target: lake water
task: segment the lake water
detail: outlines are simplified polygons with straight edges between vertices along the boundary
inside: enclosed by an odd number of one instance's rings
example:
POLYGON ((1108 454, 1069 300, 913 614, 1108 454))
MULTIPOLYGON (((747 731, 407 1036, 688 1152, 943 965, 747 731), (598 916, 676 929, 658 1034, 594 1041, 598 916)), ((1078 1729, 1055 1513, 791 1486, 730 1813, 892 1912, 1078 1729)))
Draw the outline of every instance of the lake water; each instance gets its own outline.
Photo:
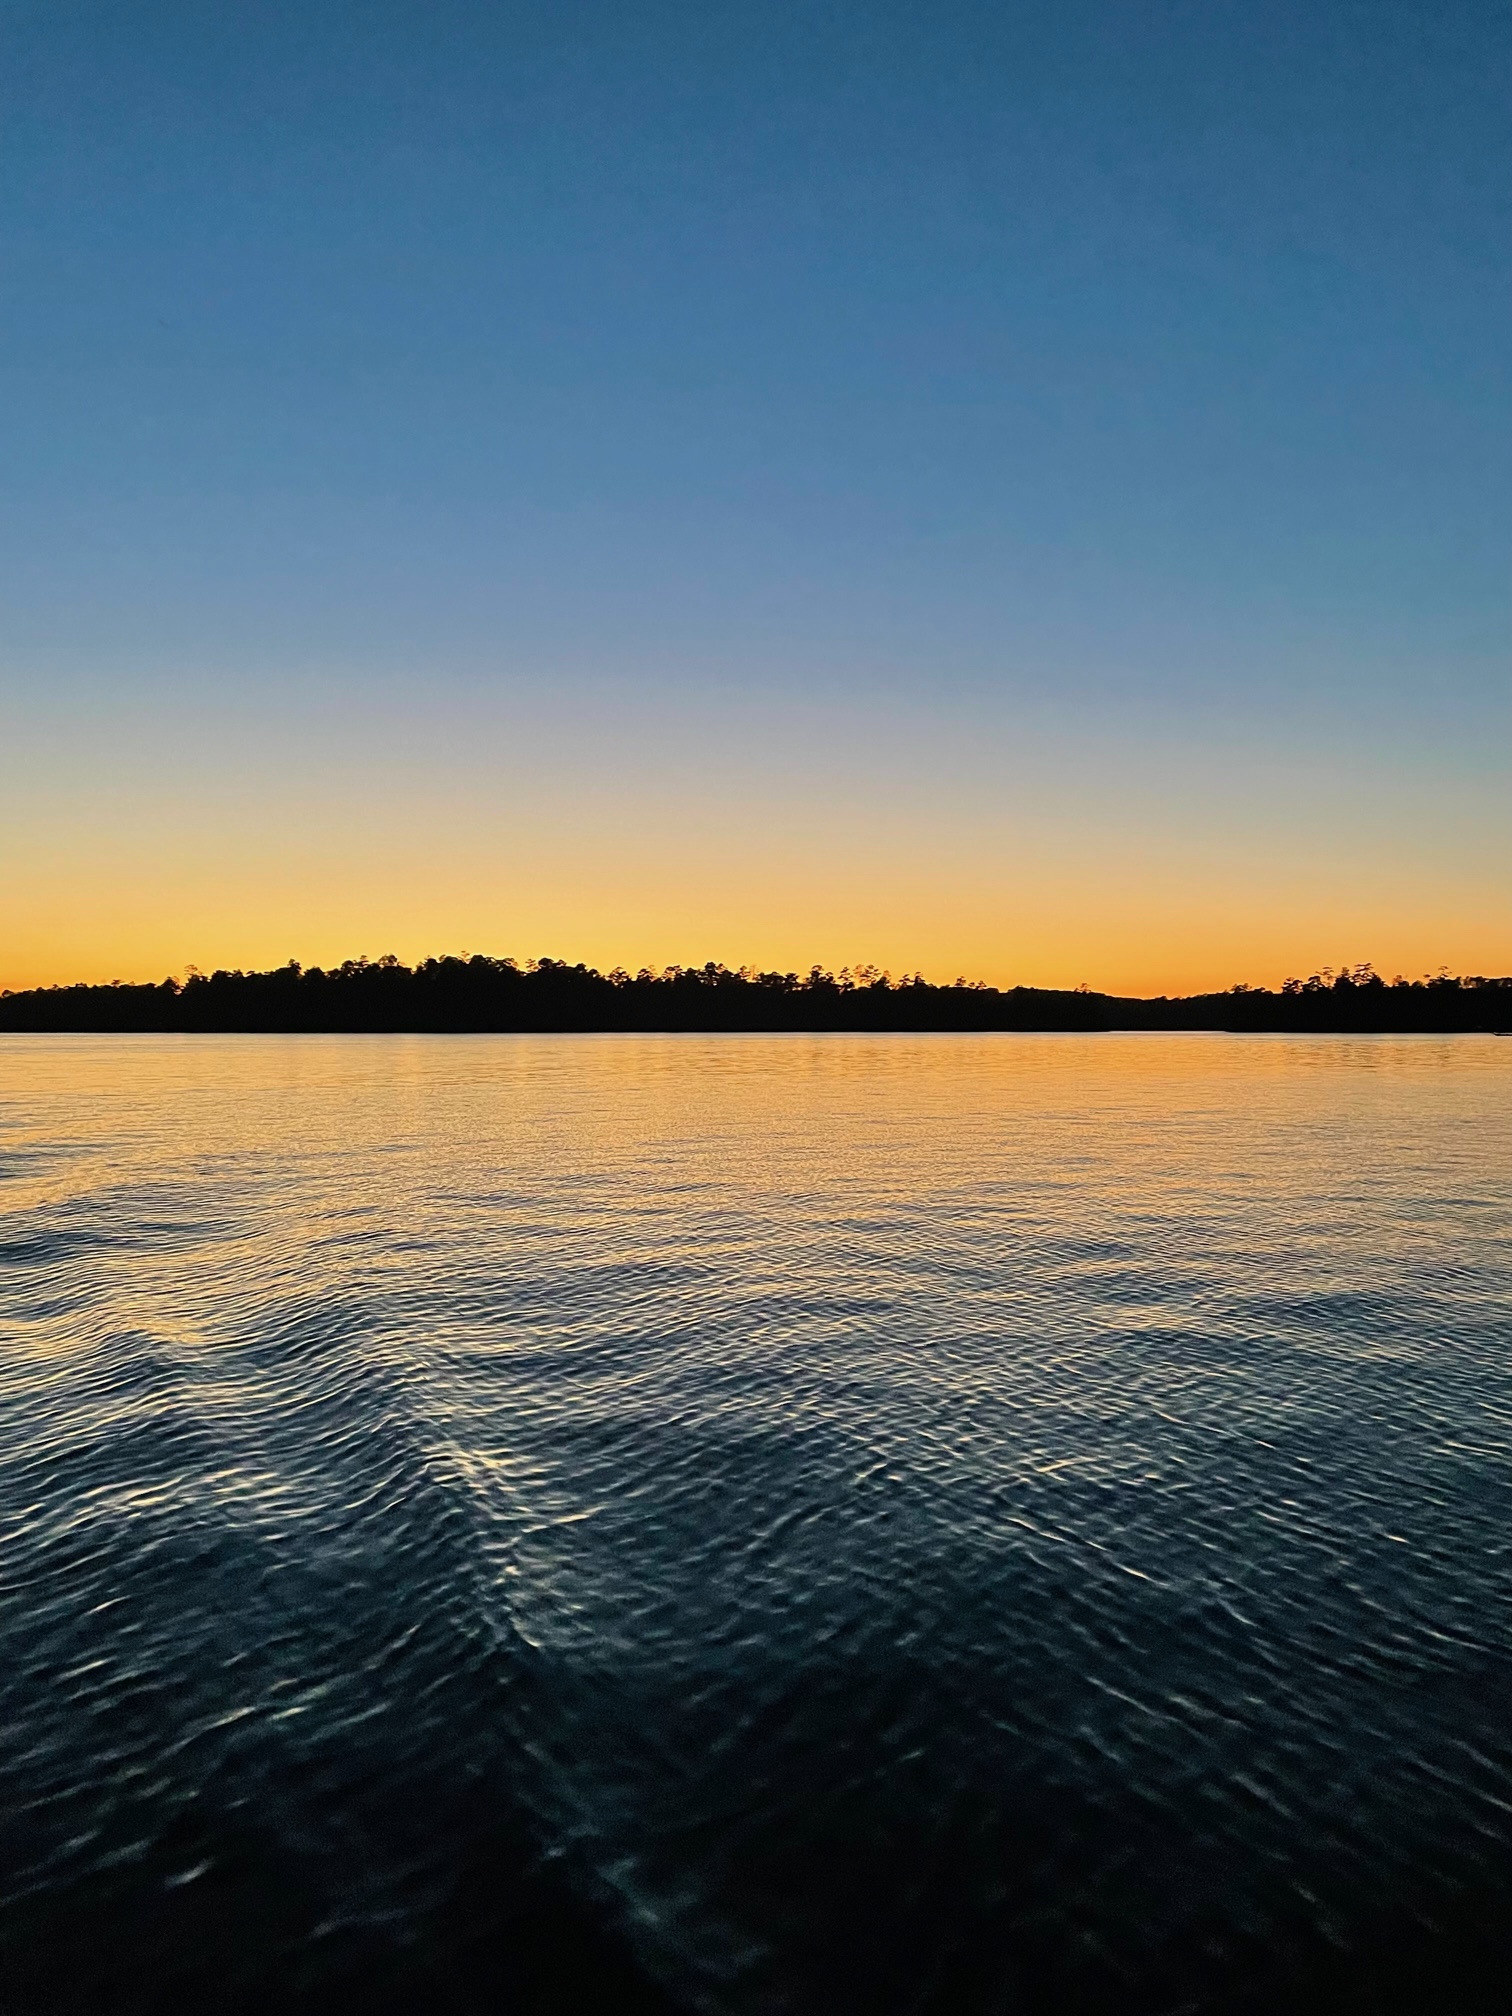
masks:
POLYGON ((0 1045, 0 2009, 861 2012, 1140 2012, 1505 2007, 1512 1919, 1512 1040, 1018 1037, 5 1039, 0 1045))

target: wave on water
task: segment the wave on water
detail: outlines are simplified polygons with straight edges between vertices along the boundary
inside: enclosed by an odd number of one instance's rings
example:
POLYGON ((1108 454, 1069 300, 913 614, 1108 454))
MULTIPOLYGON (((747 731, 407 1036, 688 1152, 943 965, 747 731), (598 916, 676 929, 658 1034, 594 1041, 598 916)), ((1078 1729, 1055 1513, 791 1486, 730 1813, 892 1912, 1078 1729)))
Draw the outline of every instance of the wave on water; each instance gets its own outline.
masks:
POLYGON ((1492 1043, 1102 1039, 629 1039, 17 1039, 0 1048, 0 2005, 10 2016, 110 2009, 757 2012, 1256 2012, 1298 2007, 1497 2010, 1512 1970, 1512 1057, 1492 1043))

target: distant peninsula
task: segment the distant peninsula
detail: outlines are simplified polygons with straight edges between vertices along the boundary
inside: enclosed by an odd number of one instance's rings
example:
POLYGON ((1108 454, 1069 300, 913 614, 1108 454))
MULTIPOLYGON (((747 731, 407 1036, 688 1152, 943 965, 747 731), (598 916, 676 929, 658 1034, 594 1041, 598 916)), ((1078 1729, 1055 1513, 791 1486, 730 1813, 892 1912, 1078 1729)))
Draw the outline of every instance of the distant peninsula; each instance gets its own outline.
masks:
POLYGON ((1124 997, 1081 989, 997 988, 961 979, 945 986, 868 968, 783 973, 722 966, 610 972, 546 957, 525 962, 479 955, 433 957, 410 967, 391 955, 323 968, 290 964, 266 971, 221 970, 153 984, 62 985, 0 993, 0 1032, 372 1033, 599 1032, 925 1032, 1186 1030, 1317 1033, 1512 1032, 1512 977, 1450 976, 1385 981, 1366 964, 1289 980, 1278 990, 1247 987, 1184 997, 1124 997))

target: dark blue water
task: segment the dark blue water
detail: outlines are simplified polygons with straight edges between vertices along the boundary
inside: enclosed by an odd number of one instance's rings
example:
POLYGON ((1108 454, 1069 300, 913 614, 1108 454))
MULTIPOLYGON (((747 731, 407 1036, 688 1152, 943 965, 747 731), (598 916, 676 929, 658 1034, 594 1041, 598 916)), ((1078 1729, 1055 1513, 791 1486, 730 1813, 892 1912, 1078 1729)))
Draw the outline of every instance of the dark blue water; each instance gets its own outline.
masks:
POLYGON ((979 1039, 7 1039, 0 1047, 0 1853, 0 2010, 913 2012, 1506 2008, 1512 1956, 1512 1041, 1012 1037, 979 1039))

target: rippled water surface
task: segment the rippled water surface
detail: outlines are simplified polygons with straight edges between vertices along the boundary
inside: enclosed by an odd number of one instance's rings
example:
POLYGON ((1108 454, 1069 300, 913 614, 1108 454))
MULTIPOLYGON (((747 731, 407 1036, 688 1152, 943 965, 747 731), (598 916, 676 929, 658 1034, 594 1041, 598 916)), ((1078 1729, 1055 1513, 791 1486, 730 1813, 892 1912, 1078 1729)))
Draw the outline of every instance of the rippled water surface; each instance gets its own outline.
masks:
POLYGON ((0 1045, 0 1730, 0 2008, 831 2012, 1138 2011, 1506 2007, 1512 1912, 1512 1040, 1121 1038, 6 1039, 0 1045))

